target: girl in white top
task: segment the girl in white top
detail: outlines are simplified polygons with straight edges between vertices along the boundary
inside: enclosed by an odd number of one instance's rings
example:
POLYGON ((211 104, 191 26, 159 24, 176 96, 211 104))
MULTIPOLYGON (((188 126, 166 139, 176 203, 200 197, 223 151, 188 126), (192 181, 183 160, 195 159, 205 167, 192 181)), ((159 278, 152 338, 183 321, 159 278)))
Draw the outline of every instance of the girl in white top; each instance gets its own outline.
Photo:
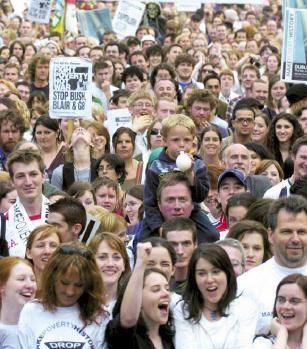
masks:
POLYGON ((214 244, 201 245, 196 249, 191 257, 187 279, 187 284, 184 291, 182 301, 177 304, 175 308, 174 315, 176 331, 175 338, 175 345, 176 349, 197 349, 201 348, 212 349, 247 349, 251 348, 255 332, 257 320, 255 305, 248 300, 237 294, 237 288, 236 277, 227 253, 219 246, 214 244))
POLYGON ((97 234, 90 243, 89 246, 95 254, 96 260, 99 267, 104 284, 106 288, 106 304, 109 314, 112 315, 113 308, 117 299, 118 291, 123 281, 127 278, 130 273, 130 269, 129 258, 124 244, 120 238, 113 233, 103 233, 97 234))
POLYGON ((307 276, 296 273, 297 274, 292 274, 282 279, 277 288, 273 314, 273 319, 271 323, 271 336, 263 337, 257 337, 254 342, 254 349, 303 349, 307 348, 307 276))
MULTIPOLYGON (((6 334, 17 338, 17 325, 21 311, 24 305, 35 297, 36 289, 36 285, 35 276, 31 264, 27 261, 18 257, 6 257, 0 260, 0 299, 1 303, 0 308, 0 329, 4 331, 6 334)), ((0 348, 2 348, 3 343, 0 341, 0 348)))
POLYGON ((18 325, 20 342, 23 349, 64 348, 70 348, 97 349, 104 348, 104 337, 105 327, 108 320, 104 306, 105 290, 99 269, 96 263, 95 257, 89 248, 77 241, 59 246, 50 259, 43 273, 41 283, 41 296, 40 300, 29 302, 21 313, 18 325))

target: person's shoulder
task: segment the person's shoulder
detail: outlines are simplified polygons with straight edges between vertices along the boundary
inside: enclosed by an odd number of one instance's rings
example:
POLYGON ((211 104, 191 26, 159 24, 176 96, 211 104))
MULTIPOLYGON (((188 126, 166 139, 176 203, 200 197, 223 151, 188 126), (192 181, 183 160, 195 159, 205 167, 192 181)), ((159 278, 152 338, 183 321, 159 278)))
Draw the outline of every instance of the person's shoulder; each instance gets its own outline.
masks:
POLYGON ((251 280, 254 280, 256 282, 257 282, 257 278, 264 276, 266 277, 266 272, 272 270, 273 266, 272 264, 273 260, 273 257, 265 262, 256 267, 255 267, 244 273, 238 277, 238 283, 245 283, 245 282, 249 284, 251 280))
POLYGON ((253 318, 257 316, 257 310, 258 308, 255 302, 251 299, 243 294, 239 294, 236 299, 232 301, 229 307, 229 313, 232 314, 239 319, 243 320, 244 319, 253 318))
POLYGON ((27 314, 27 313, 31 314, 35 312, 44 312, 44 308, 42 304, 39 300, 33 300, 31 301, 26 303, 23 308, 22 311, 23 314, 27 314))
POLYGON ((281 191, 282 189, 283 188, 288 186, 288 181, 286 178, 279 183, 270 188, 265 192, 263 197, 266 198, 278 199, 281 191))
POLYGON ((149 168, 150 171, 157 173, 164 173, 171 171, 175 168, 176 164, 176 162, 168 157, 166 154, 165 149, 162 150, 162 151, 155 160, 152 161, 151 164, 149 168))

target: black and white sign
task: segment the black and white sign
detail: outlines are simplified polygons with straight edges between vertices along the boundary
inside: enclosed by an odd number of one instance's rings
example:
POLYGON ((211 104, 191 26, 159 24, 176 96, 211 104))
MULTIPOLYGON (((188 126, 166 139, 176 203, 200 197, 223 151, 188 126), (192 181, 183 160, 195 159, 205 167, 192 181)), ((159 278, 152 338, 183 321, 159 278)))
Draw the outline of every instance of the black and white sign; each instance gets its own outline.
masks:
POLYGON ((51 10, 51 0, 31 0, 29 7, 28 14, 28 19, 33 22, 44 23, 49 23, 51 10))
POLYGON ((59 57, 51 59, 50 68, 50 79, 49 83, 50 89, 49 113, 52 118, 92 118, 92 65, 91 61, 74 57, 59 57))

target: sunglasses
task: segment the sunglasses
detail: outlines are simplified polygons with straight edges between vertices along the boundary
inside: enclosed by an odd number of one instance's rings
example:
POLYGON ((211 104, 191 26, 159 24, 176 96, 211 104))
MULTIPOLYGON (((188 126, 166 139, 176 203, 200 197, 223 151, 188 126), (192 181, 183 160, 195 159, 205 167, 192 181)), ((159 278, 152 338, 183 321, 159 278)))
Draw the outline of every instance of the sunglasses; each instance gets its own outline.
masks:
POLYGON ((162 130, 155 128, 153 128, 150 133, 150 135, 154 135, 155 136, 159 134, 162 135, 162 130))
POLYGON ((85 248, 73 246, 68 245, 64 245, 59 247, 58 252, 61 255, 74 255, 76 254, 88 259, 92 257, 92 252, 89 250, 85 248))

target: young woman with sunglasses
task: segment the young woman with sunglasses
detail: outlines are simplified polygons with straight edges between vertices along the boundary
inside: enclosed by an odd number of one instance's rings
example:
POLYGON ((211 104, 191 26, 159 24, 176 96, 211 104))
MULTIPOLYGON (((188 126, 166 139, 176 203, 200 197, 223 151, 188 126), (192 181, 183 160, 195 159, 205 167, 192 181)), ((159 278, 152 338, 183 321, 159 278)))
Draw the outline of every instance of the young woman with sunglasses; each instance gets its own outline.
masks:
POLYGON ((104 347, 104 333, 108 317, 104 307, 105 291, 100 272, 93 252, 86 246, 78 242, 60 245, 50 259, 43 273, 41 285, 41 296, 39 300, 28 303, 21 313, 18 326, 21 345, 23 349, 64 348, 74 348, 79 347, 85 349, 98 349, 104 347))
POLYGON ((146 176, 146 171, 148 162, 150 155, 153 150, 163 146, 164 142, 163 141, 162 134, 161 129, 162 131, 162 119, 160 118, 156 118, 151 124, 148 128, 146 137, 147 139, 147 150, 145 151, 141 154, 136 157, 136 160, 141 161, 143 162, 142 177, 142 184, 144 184, 146 176))
POLYGON ((289 275, 282 279, 277 287, 273 315, 273 319, 271 325, 271 335, 264 337, 256 337, 254 343, 254 349, 303 349, 307 348, 307 276, 298 273, 289 275))

